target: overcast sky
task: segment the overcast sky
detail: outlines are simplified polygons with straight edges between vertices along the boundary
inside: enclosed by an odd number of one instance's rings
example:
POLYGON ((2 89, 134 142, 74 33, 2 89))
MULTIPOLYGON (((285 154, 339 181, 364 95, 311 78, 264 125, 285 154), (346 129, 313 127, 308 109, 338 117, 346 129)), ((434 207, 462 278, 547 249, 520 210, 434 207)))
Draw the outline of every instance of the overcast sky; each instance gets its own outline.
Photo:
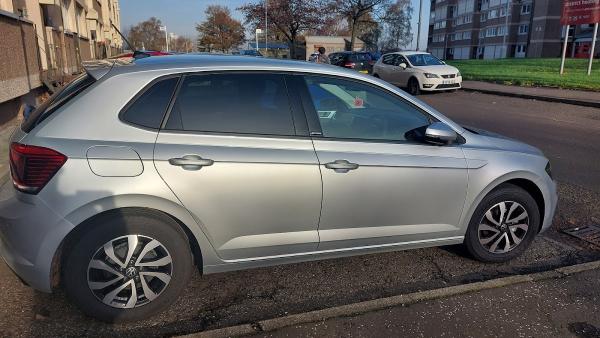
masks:
MULTIPOLYGON (((196 39, 195 24, 204 20, 204 12, 207 6, 213 4, 217 4, 229 7, 235 19, 243 21, 242 14, 235 9, 239 7, 245 3, 256 2, 252 0, 120 0, 121 16, 121 26, 124 31, 129 27, 154 16, 161 20, 167 27, 168 31, 180 35, 196 39)), ((421 42, 422 49, 427 45, 427 32, 430 2, 429 0, 423 0, 423 18, 421 42)), ((415 49, 418 17, 418 4, 419 0, 412 0, 414 9, 413 18, 413 25, 414 39, 412 48, 415 49)))

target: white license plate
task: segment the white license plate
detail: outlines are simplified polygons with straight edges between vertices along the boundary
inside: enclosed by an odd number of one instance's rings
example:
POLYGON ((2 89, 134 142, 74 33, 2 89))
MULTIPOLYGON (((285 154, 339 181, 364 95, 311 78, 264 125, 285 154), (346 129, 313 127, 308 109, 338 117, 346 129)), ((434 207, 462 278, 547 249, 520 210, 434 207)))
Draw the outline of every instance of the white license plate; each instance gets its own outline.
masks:
POLYGON ((445 80, 444 79, 443 84, 455 84, 455 80, 445 80))

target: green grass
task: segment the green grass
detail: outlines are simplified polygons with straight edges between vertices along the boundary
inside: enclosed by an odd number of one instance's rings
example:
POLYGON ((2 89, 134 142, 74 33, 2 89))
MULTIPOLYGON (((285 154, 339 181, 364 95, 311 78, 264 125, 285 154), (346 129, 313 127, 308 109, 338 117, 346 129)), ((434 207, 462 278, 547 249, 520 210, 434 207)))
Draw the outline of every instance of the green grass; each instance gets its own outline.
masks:
POLYGON ((600 60, 594 60, 591 76, 587 75, 588 59, 567 59, 565 65, 565 72, 563 76, 559 75, 560 59, 499 59, 497 60, 453 60, 448 63, 459 68, 465 80, 472 80, 492 82, 511 85, 526 86, 538 86, 585 90, 600 91, 600 60))

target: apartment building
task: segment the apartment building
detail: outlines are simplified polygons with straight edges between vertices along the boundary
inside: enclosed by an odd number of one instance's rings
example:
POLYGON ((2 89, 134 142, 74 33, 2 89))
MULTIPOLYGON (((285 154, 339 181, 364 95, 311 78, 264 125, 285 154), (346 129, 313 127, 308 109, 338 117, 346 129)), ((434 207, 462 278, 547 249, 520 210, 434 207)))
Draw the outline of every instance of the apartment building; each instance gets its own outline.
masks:
POLYGON ((475 58, 488 59, 511 57, 519 58, 528 57, 559 57, 561 52, 561 41, 564 31, 560 24, 561 0, 431 0, 431 6, 428 50, 439 58, 448 59, 471 59, 475 58))
POLYGON ((35 99, 45 86, 51 88, 54 84, 63 82, 80 71, 82 61, 109 57, 121 51, 122 39, 113 26, 120 27, 120 13, 118 0, 0 0, 0 83, 0 123, 7 119, 6 112, 11 112, 25 101, 35 104, 35 99))

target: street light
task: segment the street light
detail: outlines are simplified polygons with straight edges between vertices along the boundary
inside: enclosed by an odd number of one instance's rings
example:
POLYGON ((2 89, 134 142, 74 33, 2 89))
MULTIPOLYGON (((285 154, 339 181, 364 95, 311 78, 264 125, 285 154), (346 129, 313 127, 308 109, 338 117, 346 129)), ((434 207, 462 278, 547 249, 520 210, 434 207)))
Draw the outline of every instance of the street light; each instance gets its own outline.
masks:
POLYGON ((262 33, 262 29, 258 28, 255 31, 256 49, 257 52, 259 50, 258 45, 258 35, 262 33))
POLYGON ((164 31, 165 33, 166 48, 166 52, 170 51, 169 50, 169 43, 167 29, 166 25, 164 26, 160 26, 159 29, 160 31, 164 31))

